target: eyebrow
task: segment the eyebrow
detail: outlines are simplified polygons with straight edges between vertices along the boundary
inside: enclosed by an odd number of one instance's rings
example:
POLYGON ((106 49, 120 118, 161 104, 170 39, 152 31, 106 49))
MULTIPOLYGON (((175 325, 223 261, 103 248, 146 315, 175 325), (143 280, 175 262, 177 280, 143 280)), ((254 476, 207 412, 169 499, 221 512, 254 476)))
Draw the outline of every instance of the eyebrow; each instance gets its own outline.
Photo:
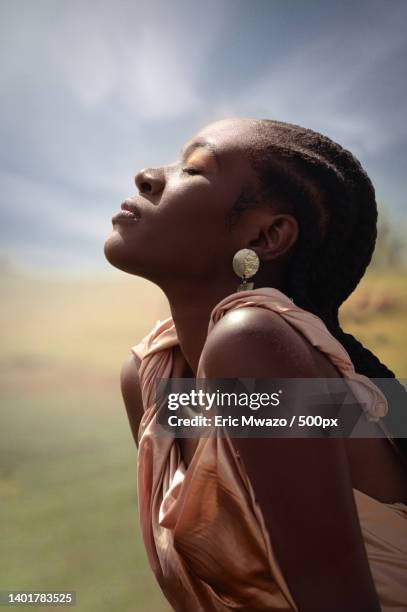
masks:
POLYGON ((185 147, 185 149, 181 149, 181 156, 186 157, 194 150, 198 148, 205 148, 209 150, 213 155, 217 164, 220 168, 220 159, 217 153, 216 148, 213 144, 203 139, 198 139, 185 147))

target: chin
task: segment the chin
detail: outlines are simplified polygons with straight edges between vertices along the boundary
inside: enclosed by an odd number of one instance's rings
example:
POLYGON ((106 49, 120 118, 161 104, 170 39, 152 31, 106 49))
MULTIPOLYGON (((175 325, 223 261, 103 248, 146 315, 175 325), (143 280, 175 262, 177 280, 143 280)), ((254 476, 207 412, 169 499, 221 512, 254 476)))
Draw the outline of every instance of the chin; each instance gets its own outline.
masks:
POLYGON ((123 271, 130 273, 135 273, 133 270, 134 264, 130 259, 128 249, 121 236, 117 231, 113 231, 106 240, 104 244, 104 254, 108 262, 113 266, 123 271))
POLYGON ((149 279, 148 272, 146 276, 145 264, 143 266, 140 258, 135 252, 135 247, 134 242, 129 249, 129 241, 126 242, 120 232, 113 230, 104 243, 104 254, 108 262, 113 266, 120 270, 130 274, 149 279))

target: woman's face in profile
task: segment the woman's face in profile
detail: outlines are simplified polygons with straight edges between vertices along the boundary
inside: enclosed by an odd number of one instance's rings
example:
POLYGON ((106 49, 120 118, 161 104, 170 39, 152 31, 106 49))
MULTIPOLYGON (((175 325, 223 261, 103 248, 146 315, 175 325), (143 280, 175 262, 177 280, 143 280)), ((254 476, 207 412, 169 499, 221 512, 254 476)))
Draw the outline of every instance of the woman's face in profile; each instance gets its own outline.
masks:
POLYGON ((250 129, 249 120, 231 119, 210 124, 185 144, 178 161, 169 165, 141 170, 135 177, 138 193, 128 198, 121 207, 128 210, 112 218, 113 230, 105 244, 105 255, 111 264, 127 272, 142 276, 156 282, 170 278, 214 280, 226 273, 230 276, 231 264, 234 253, 241 248, 248 230, 240 220, 232 230, 228 231, 226 219, 244 186, 257 186, 256 177, 245 154, 245 141, 250 129), (128 211, 134 211, 137 218, 128 211))

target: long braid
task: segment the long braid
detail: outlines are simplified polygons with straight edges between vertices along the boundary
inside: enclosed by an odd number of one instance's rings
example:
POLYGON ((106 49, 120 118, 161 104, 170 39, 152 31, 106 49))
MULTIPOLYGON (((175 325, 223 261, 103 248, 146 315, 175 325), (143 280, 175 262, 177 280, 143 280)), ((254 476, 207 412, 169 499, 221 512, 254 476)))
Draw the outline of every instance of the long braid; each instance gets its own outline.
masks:
MULTIPOLYGON (((297 246, 291 262, 285 290, 299 306, 319 316, 332 334, 346 349, 357 372, 373 379, 391 379, 391 397, 407 405, 407 391, 395 378, 395 374, 353 336, 341 329, 338 317, 339 307, 354 290, 363 276, 373 254, 377 235, 377 207, 373 185, 359 162, 351 153, 323 135, 296 125, 270 120, 255 120, 253 124, 254 139, 247 152, 262 184, 262 198, 268 202, 276 195, 293 204, 300 230, 297 246), (318 222, 324 213, 328 221, 324 232, 318 222)), ((395 438, 395 443, 407 462, 407 439, 395 438)), ((390 387, 375 380, 386 396, 390 387)))

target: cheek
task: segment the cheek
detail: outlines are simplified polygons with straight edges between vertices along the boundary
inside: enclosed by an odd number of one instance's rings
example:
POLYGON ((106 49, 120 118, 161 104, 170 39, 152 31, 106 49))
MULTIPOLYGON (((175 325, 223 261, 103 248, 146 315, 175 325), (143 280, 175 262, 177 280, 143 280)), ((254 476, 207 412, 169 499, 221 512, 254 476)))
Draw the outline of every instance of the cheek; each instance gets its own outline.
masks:
POLYGON ((167 229, 168 235, 172 232, 177 235, 181 233, 185 235, 190 234, 202 234, 205 228, 215 228, 220 225, 221 219, 220 208, 216 200, 214 195, 208 188, 196 186, 195 189, 190 186, 190 188, 180 187, 163 198, 155 210, 153 224, 167 229))
POLYGON ((200 261, 204 260, 213 249, 217 241, 217 230, 216 223, 211 224, 207 217, 200 218, 196 215, 185 215, 182 220, 177 220, 174 224, 166 223, 166 229, 160 241, 160 251, 163 258, 165 256, 174 261, 190 263, 192 267, 200 261))
POLYGON ((198 176, 191 179, 186 179, 184 184, 180 183, 169 184, 167 193, 159 205, 161 218, 173 226, 188 231, 192 234, 200 235, 207 231, 220 235, 224 228, 226 214, 229 208, 227 201, 227 194, 223 193, 222 188, 213 181, 209 181, 203 177, 198 176))
POLYGON ((212 276, 216 270, 219 270, 225 257, 226 252, 222 228, 223 219, 217 216, 194 212, 192 208, 180 218, 171 222, 169 218, 165 226, 165 233, 159 241, 160 246, 154 262, 157 268, 172 270, 177 274, 193 277, 199 276, 208 278, 212 276))

